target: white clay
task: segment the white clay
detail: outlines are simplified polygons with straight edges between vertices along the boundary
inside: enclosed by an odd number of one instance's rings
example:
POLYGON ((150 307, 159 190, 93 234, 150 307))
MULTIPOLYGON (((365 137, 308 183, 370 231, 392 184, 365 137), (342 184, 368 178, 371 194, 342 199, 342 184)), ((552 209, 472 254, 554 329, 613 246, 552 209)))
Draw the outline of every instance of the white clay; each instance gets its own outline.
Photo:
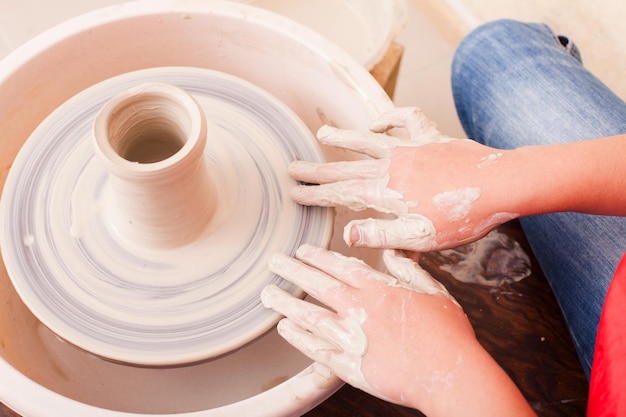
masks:
POLYGON ((366 160, 348 161, 343 161, 321 164, 313 163, 305 161, 295 161, 290 164, 289 171, 290 175, 299 178, 300 181, 307 182, 307 177, 316 182, 325 183, 354 179, 372 179, 385 177, 389 170, 390 163, 390 159, 364 159, 366 160))
POLYGON ((317 133, 318 140, 327 145, 348 149, 376 158, 387 158, 391 157, 393 149, 399 147, 415 147, 431 143, 455 140, 448 137, 439 132, 435 124, 431 121, 418 109, 414 107, 401 107, 390 110, 381 115, 369 125, 370 131, 364 131, 341 129, 326 125, 322 126, 317 133), (393 135, 388 134, 393 131, 393 135))
POLYGON ((485 219, 476 226, 474 230, 474 235, 480 235, 484 233, 484 231, 490 230, 497 226, 520 217, 519 213, 500 212, 492 215, 485 219))
MULTIPOLYGON (((326 292, 339 289, 343 286, 341 282, 330 279, 318 270, 314 268, 310 268, 297 263, 290 257, 281 253, 276 253, 270 257, 268 264, 269 269, 277 273, 279 272, 286 275, 292 275, 297 276, 297 280, 296 285, 308 282, 316 282, 316 291, 322 292, 326 292)), ((263 303, 267 303, 275 293, 268 293, 262 296, 263 303)))
POLYGON ((359 229, 362 239, 367 239, 367 243, 373 247, 378 247, 399 248, 418 251, 431 251, 435 246, 435 242, 436 230, 432 221, 423 215, 417 214, 404 214, 395 219, 371 219, 353 220, 344 228, 344 240, 349 246, 363 244, 365 241, 352 242, 350 236, 353 228, 359 229))
POLYGON ((389 273, 398 280, 389 283, 411 289, 422 293, 431 294, 442 294, 458 305, 457 301, 450 294, 444 285, 433 278, 416 264, 413 260, 407 258, 399 254, 394 250, 385 250, 383 253, 383 259, 389 273))
POLYGON ((369 156, 375 158, 387 158, 391 156, 391 152, 398 144, 398 138, 380 133, 365 132, 356 130, 340 129, 331 126, 325 125, 318 130, 317 135, 318 140, 325 145, 338 147, 352 150, 369 156))
POLYGON ((449 262, 441 266, 441 269, 448 272, 456 279, 463 282, 498 287, 506 283, 519 281, 531 275, 531 266, 529 257, 518 243, 505 234, 493 229, 486 237, 474 242, 452 249, 440 251, 439 255, 449 262))
POLYGON ((476 187, 468 187, 455 190, 447 191, 434 196, 431 201, 442 211, 446 214, 449 220, 454 221, 463 219, 468 215, 472 207, 472 203, 480 197, 481 193, 481 189, 476 187))
MULTIPOLYGON (((358 324, 361 319, 357 313, 356 317, 350 316, 342 321, 355 323, 355 332, 362 334, 365 342, 365 349, 361 351, 360 346, 347 346, 345 351, 343 346, 334 345, 325 339, 311 333, 305 331, 289 319, 284 319, 280 321, 277 327, 280 335, 291 344, 299 350, 315 361, 332 367, 333 371, 338 375, 346 382, 353 386, 361 389, 367 392, 375 392, 369 384, 361 369, 364 354, 367 348, 367 337, 358 324), (358 352, 362 351, 362 353, 353 353, 354 351, 358 352)), ((384 396, 379 395, 379 397, 384 398, 384 396)))
POLYGON ((497 153, 493 153, 488 155, 488 156, 481 158, 481 159, 477 166, 480 170, 481 169, 487 166, 497 163, 502 156, 504 154, 500 152, 497 153))
POLYGON ((399 144, 403 146, 418 146, 435 142, 442 142, 452 140, 438 130, 436 124, 429 119, 421 110, 416 107, 397 107, 385 113, 370 124, 369 129, 374 132, 381 133, 387 132, 395 128, 399 128, 399 130, 394 130, 393 133, 406 140, 399 144), (404 136, 401 132, 404 131, 404 136))
MULTIPOLYGON (((314 190, 315 194, 316 204, 323 206, 334 206, 339 205, 344 206, 356 211, 364 210, 368 208, 372 208, 384 213, 408 213, 408 206, 402 199, 403 195, 387 187, 389 180, 387 176, 383 178, 360 180, 348 180, 330 184, 324 187, 318 187, 314 190)), ((310 193, 312 189, 305 187, 297 187, 292 190, 292 195, 296 201, 302 201, 304 196, 310 193)))

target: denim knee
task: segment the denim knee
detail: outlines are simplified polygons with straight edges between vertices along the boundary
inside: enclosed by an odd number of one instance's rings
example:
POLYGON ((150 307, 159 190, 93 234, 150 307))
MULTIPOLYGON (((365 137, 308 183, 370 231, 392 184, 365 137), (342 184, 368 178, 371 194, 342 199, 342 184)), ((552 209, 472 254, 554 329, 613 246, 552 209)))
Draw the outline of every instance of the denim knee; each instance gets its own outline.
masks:
POLYGON ((512 148, 527 145, 557 143, 615 134, 623 129, 624 103, 592 74, 583 67, 577 50, 570 40, 562 36, 558 36, 545 24, 519 22, 512 20, 499 20, 484 24, 473 31, 460 43, 453 59, 451 77, 453 96, 459 119, 468 137, 494 147, 512 148))
MULTIPOLYGON (((558 47, 582 63, 580 52, 572 40, 567 36, 553 33, 548 25, 541 23, 527 23, 509 19, 500 19, 483 24, 472 31, 463 39, 456 50, 452 66, 452 73, 453 81, 459 68, 469 63, 471 65, 472 61, 466 61, 465 58, 503 47, 508 48, 514 48, 532 44, 533 39, 538 39, 542 42, 549 42, 558 47)), ((499 64, 494 61, 495 66, 499 64)))
POLYGON ((451 76, 451 83, 456 110, 466 134, 470 137, 480 141, 481 139, 473 120, 473 106, 485 91, 485 85, 505 71, 511 60, 511 50, 517 49, 531 37, 535 37, 538 30, 548 30, 546 25, 525 23, 509 19, 502 19, 486 23, 476 28, 465 37, 458 46, 453 58, 451 76))
POLYGON ((465 56, 472 55, 477 51, 484 51, 502 45, 511 45, 525 38, 524 33, 530 31, 532 32, 537 24, 531 24, 509 19, 501 19, 484 23, 473 30, 461 41, 455 53, 453 66, 463 64, 462 59, 459 63, 460 58, 465 56))

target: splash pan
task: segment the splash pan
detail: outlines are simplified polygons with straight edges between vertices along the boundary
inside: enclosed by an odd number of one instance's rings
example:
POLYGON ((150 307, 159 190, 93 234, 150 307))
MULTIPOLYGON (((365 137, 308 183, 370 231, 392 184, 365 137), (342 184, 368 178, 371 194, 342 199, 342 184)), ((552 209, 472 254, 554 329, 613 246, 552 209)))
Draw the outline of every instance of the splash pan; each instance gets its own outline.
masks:
MULTIPOLYGON (((183 1, 138 1, 97 11, 67 22, 32 40, 0 62, 0 185, 9 193, 11 181, 4 186, 10 167, 22 165, 16 155, 39 125, 73 97, 107 80, 140 70, 169 67, 182 67, 212 70, 242 79, 266 91, 289 108, 314 133, 323 123, 350 129, 366 129, 371 121, 394 106, 382 89, 362 66, 340 49, 309 29, 270 12, 231 2, 187 0, 183 1)), ((332 394, 342 384, 337 378, 290 347, 272 330, 212 360, 185 366, 176 365, 154 368, 131 366, 88 353, 59 337, 38 319, 21 300, 6 271, 2 267, 0 276, 0 400, 25 417, 87 416, 122 417, 143 415, 222 416, 295 416, 303 414, 332 394)), ((351 218, 348 214, 337 211, 330 246, 334 250, 368 259, 369 254, 346 249, 341 240, 342 226, 351 218)), ((2 247, 3 256, 32 241, 21 231, 2 247)), ((351 154, 322 149, 326 161, 356 157, 351 154)), ((92 189, 93 199, 99 195, 92 189)))

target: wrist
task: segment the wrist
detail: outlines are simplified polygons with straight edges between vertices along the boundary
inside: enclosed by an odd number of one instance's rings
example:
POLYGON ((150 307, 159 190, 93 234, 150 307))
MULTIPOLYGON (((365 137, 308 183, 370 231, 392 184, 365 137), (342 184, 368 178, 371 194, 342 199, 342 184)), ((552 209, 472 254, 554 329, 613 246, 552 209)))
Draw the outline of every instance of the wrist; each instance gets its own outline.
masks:
POLYGON ((515 194, 515 206, 520 216, 569 211, 593 214, 616 215, 626 215, 626 176, 623 172, 623 156, 626 151, 626 135, 615 136, 553 145, 531 146, 519 148, 510 152, 512 162, 508 172, 504 178, 512 178, 511 192, 515 194))
POLYGON ((449 417, 456 416, 473 417, 507 416, 524 417, 536 416, 534 412, 517 387, 504 371, 481 345, 476 341, 464 345, 458 355, 453 369, 446 373, 441 372, 437 377, 446 384, 440 384, 443 388, 437 392, 428 392, 428 400, 423 405, 421 411, 430 417, 449 417))
POLYGON ((508 151, 509 162, 500 178, 504 179, 504 189, 500 192, 507 197, 502 203, 506 205, 506 211, 516 213, 521 217, 563 211, 568 211, 579 192, 578 188, 579 184, 573 176, 571 165, 572 161, 565 157, 559 157, 558 148, 553 146, 527 146, 508 151))

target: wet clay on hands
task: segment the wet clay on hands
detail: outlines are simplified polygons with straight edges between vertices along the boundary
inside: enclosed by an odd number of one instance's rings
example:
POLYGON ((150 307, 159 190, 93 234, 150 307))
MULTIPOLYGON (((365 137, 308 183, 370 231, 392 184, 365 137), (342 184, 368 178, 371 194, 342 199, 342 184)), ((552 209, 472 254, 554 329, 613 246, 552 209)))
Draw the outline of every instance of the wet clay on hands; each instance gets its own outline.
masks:
POLYGON ((295 259, 282 254, 274 255, 270 261, 270 269, 302 288, 326 307, 295 298, 274 287, 267 287, 260 295, 264 304, 287 317, 278 324, 279 333, 289 342, 313 360, 326 366, 346 382, 371 394, 388 401, 420 408, 435 394, 454 392, 457 374, 471 359, 471 351, 477 345, 473 330, 461 308, 443 286, 411 260, 392 250, 385 251, 383 258, 390 275, 376 271, 360 260, 315 247, 306 245, 299 248, 295 259))
POLYGON ((493 170, 506 161, 506 151, 496 150, 466 139, 452 139, 442 134, 416 108, 397 108, 383 116, 372 125, 370 132, 351 131, 324 126, 318 131, 317 137, 323 144, 349 149, 371 157, 373 159, 316 164, 300 161, 291 164, 290 173, 295 179, 312 185, 300 185, 292 191, 292 198, 301 205, 344 206, 353 210, 374 209, 394 218, 352 220, 344 229, 344 239, 349 246, 407 249, 420 252, 445 249, 476 240, 485 235, 494 227, 519 216, 498 205, 502 190, 493 190, 493 185, 502 178, 493 170), (393 128, 403 130, 409 135, 408 139, 386 134, 393 128))

